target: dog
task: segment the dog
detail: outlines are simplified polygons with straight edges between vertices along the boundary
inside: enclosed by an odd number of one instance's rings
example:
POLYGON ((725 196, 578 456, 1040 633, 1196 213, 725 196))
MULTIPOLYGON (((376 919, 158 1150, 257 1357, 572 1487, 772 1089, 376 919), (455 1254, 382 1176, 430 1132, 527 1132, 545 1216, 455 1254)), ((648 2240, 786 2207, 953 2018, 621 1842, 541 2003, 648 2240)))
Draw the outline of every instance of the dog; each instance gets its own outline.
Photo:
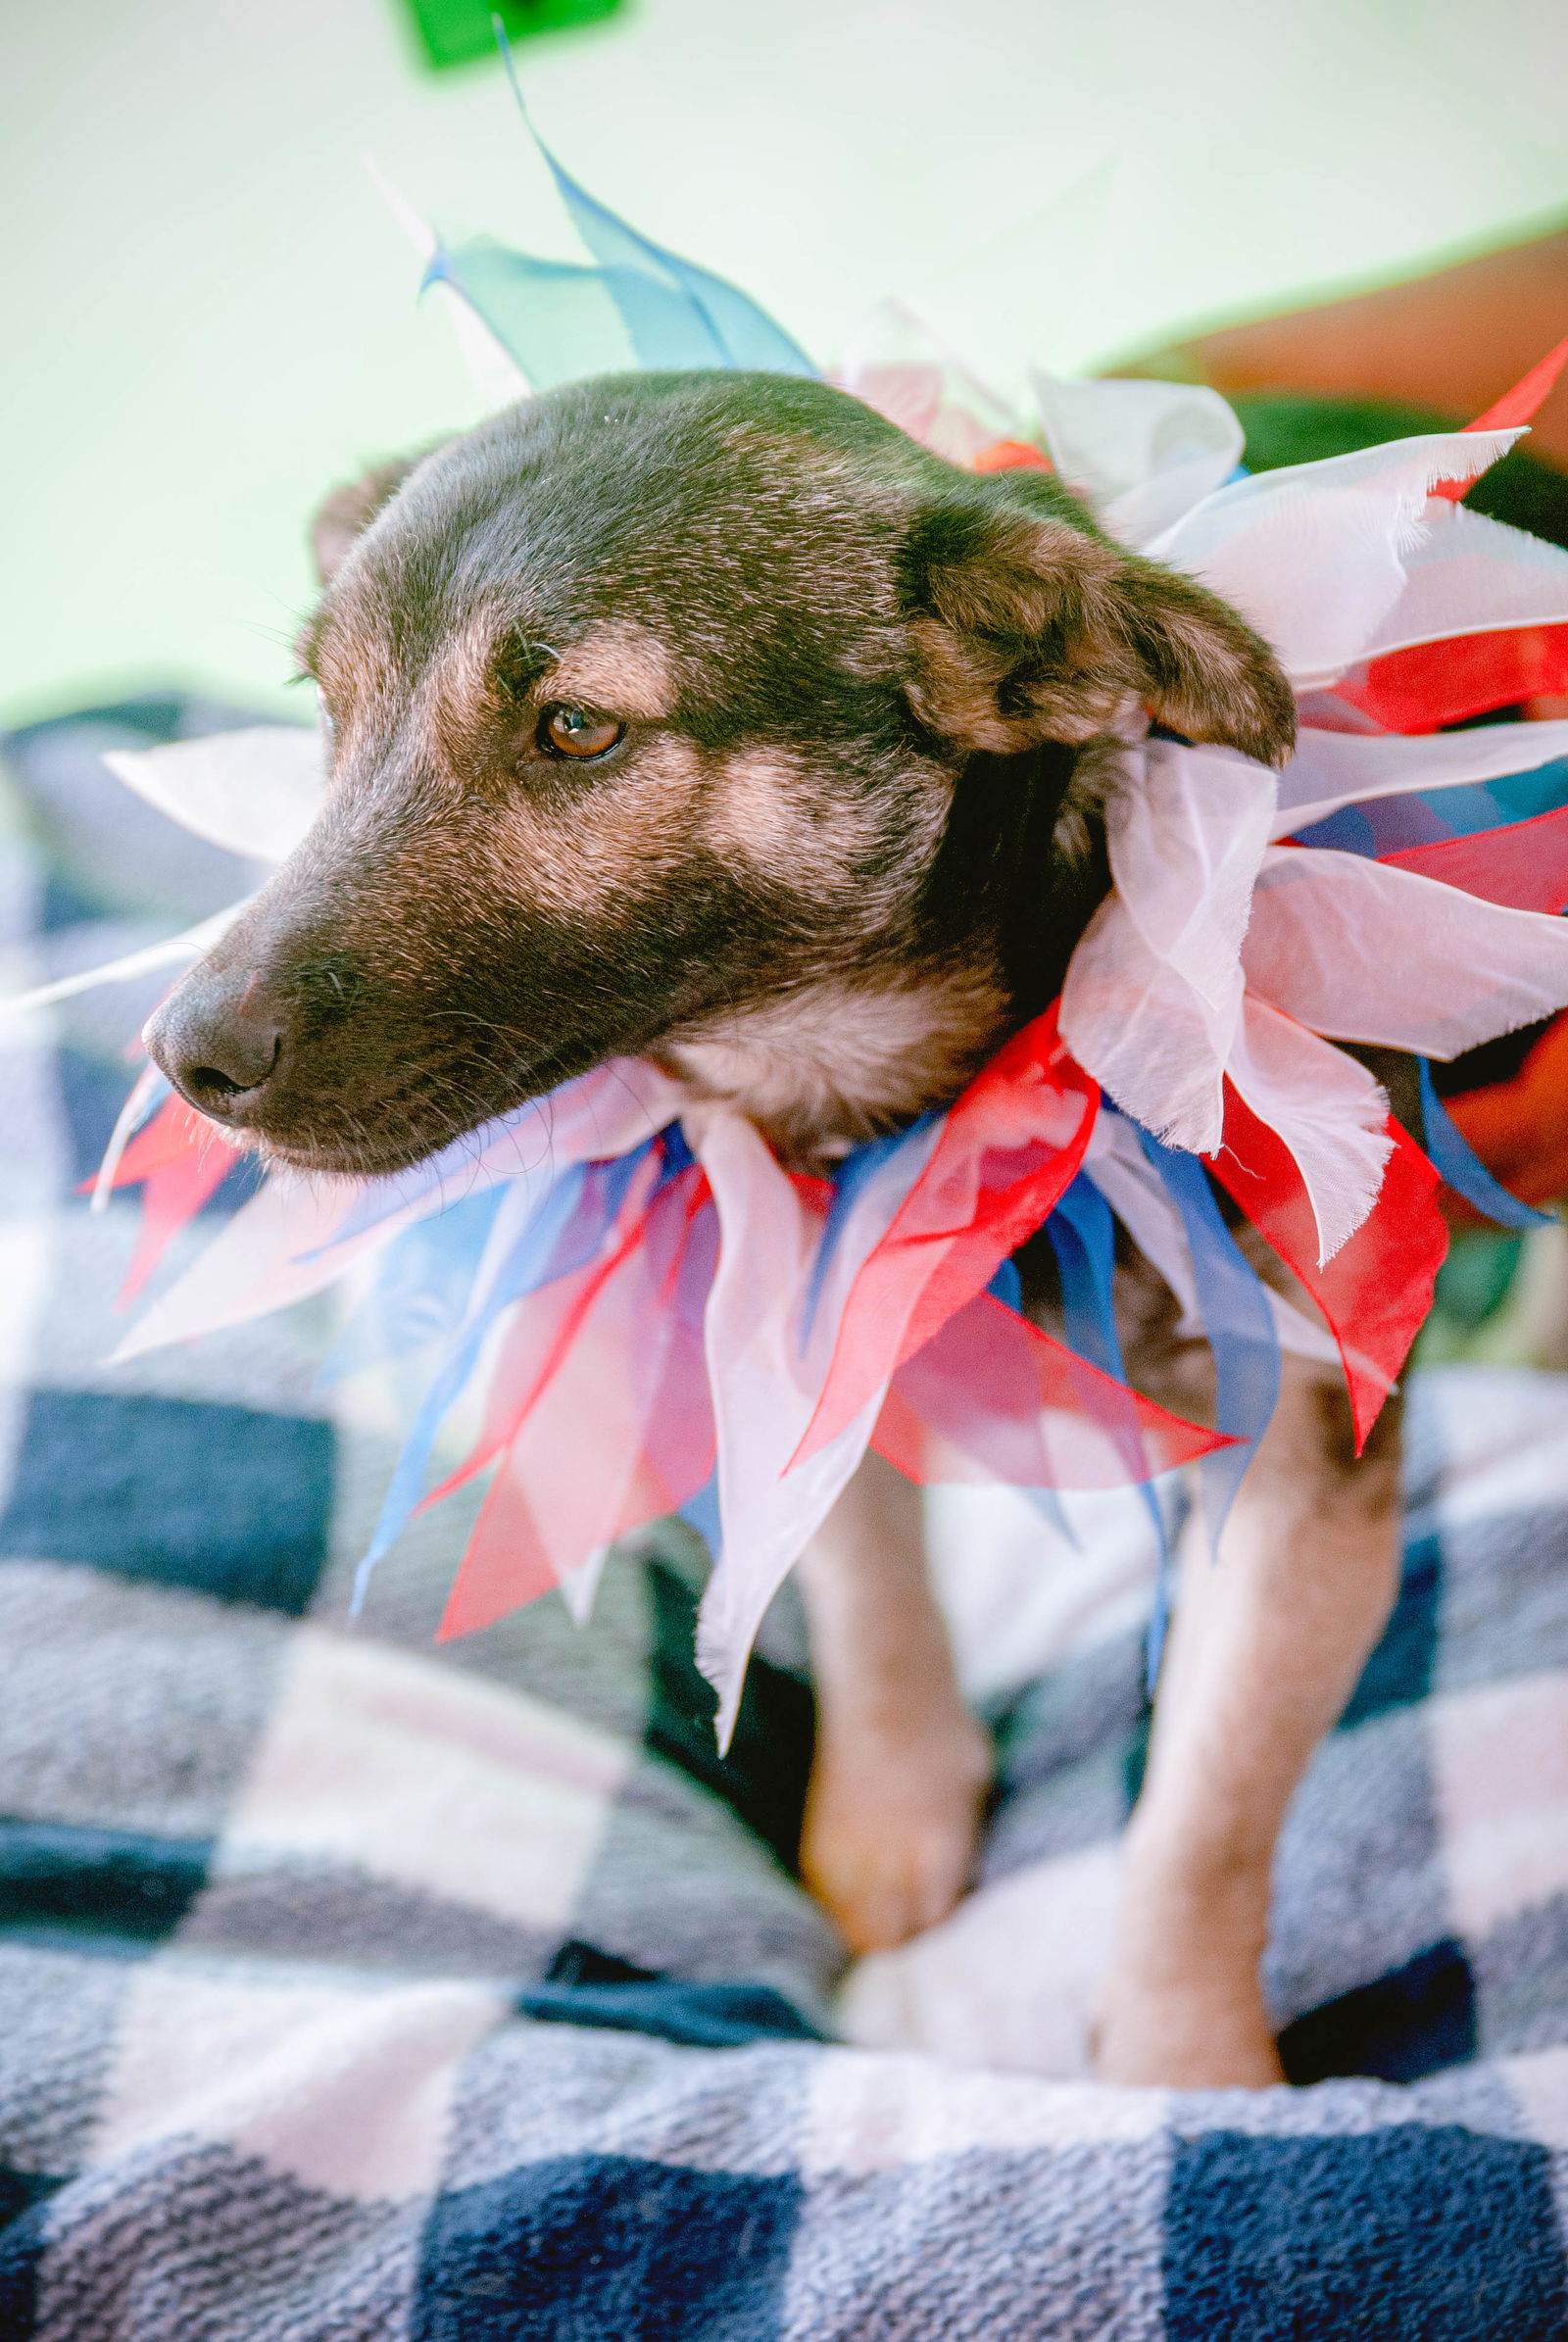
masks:
MULTIPOLYGON (((1048 1005, 1108 879, 1102 817, 1127 711, 1277 766, 1294 746, 1294 697, 1268 647, 1215 595, 1110 541, 1051 474, 958 471, 839 390, 800 378, 722 372, 611 377, 557 389, 328 498, 314 530, 325 594, 301 645, 332 736, 331 788, 312 835, 153 1018, 148 1049, 191 1104, 278 1162, 311 1172, 387 1174, 612 1055, 640 1053, 752 1117, 789 1166, 813 1169, 953 1098, 1008 1035, 1048 1005)), ((1260 2085, 1283 2077, 1258 1985, 1273 1848, 1289 1797, 1387 1619, 1396 1584, 1398 1432, 1392 1403, 1361 1459, 1335 1370, 1288 1355, 1278 1412, 1241 1487, 1218 1569, 1188 1555, 1141 1799, 1126 1837, 1121 1926, 1099 2023, 1098 2071, 1117 2082, 1260 2085)), ((858 1950, 894 1943, 944 1916, 966 1884, 991 1761, 963 1702, 923 1567, 918 1492, 870 1456, 801 1563, 820 1718, 802 1849, 802 1873, 858 1950)), ((1206 1350, 1178 1337, 1176 1305, 1151 1269, 1128 1257, 1116 1273, 1130 1375, 1150 1394, 1201 1419, 1213 1403, 1206 1350)), ((1048 1323, 1056 1305, 1047 1244, 1020 1256, 1027 1308, 1048 1323)), ((1309 1316, 1313 1304, 1258 1246, 1258 1267, 1309 1316)))

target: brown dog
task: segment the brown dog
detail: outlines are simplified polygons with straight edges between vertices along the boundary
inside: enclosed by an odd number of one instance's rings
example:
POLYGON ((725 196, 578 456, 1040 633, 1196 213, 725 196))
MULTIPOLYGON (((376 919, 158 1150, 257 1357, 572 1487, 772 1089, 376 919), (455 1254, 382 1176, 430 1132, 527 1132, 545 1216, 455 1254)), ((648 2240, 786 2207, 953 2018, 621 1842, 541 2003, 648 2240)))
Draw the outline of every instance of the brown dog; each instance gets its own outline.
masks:
MULTIPOLYGON (((317 530, 327 590, 305 646, 336 744, 329 803, 307 842, 153 1020, 148 1046, 187 1098, 289 1165, 386 1173, 611 1055, 641 1052, 754 1116, 788 1161, 809 1165, 948 1100, 1010 1032, 1047 1005, 1107 879, 1099 808, 1116 769, 1102 746, 1120 713, 1141 705, 1177 732, 1279 763, 1294 741, 1294 700, 1267 648, 1213 595, 1113 545, 1049 476, 958 472, 841 393, 794 378, 725 373, 616 378, 558 390, 330 500, 317 530)), ((1395 1588, 1395 1435, 1357 1465, 1331 1371, 1289 1358, 1280 1409, 1233 1513, 1222 1569, 1192 1574, 1166 1673, 1146 1790, 1128 1836, 1122 1943, 1104 2004, 1101 2068, 1118 2079, 1217 2083, 1279 2078, 1257 1981, 1274 1841, 1290 1793, 1383 1623, 1395 1588)), ((894 1942, 947 1911, 966 1879, 988 1754, 958 1696, 921 1560, 917 1497, 873 1458, 855 1481, 803 1564, 819 1691, 819 1745, 803 1848, 807 1876, 858 1948, 894 1942)), ((1200 1414, 1206 1374, 1157 1282, 1134 1264, 1123 1275, 1136 1377, 1200 1414)), ((1024 1260, 1032 1307, 1052 1309, 1051 1276, 1024 1260)))

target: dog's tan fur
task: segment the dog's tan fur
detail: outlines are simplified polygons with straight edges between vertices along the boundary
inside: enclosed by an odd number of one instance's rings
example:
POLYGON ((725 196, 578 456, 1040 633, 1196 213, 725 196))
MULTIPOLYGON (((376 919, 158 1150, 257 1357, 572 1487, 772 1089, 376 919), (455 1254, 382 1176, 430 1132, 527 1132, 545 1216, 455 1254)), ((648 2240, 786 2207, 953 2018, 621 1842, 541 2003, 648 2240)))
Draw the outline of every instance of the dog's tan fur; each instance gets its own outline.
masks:
POLYGON ((766 1006, 716 1019, 659 1051, 662 1061, 700 1097, 721 1098, 758 1123, 784 1157, 801 1167, 819 1169, 854 1146, 909 1121, 937 1095, 954 1097, 985 1060, 1005 1025, 1005 994, 983 970, 957 969, 915 986, 871 989, 831 982, 806 988, 766 1006))
MULTIPOLYGON (((1292 695, 1265 647, 1212 595, 1114 547, 1052 481, 959 475, 825 387, 758 376, 648 377, 554 392, 414 467, 390 465, 328 501, 317 528, 328 595, 305 644, 336 740, 333 794, 318 829, 149 1028, 151 1049, 195 1102, 293 1163, 332 1170, 390 1170, 604 1056, 642 1049, 754 1117, 790 1160, 818 1169, 852 1144, 949 1101, 986 1055, 1049 998, 1105 880, 1097 812, 1118 770, 1106 730, 1144 707, 1183 731, 1278 762, 1294 734, 1292 695), (551 756, 543 727, 562 703, 617 732, 592 769, 551 756)), ((1219 2083, 1279 2077, 1257 1981, 1273 1844, 1290 1792, 1383 1620, 1392 1590, 1394 1438, 1356 1464, 1325 1370, 1289 1363, 1279 1417, 1245 1482, 1218 1568, 1191 1562, 1145 1792, 1127 1839, 1125 1923, 1102 2015, 1101 2071, 1119 2079, 1219 2083)), ((819 1701, 819 1743, 802 1850, 805 1873, 858 1948, 893 1943, 946 1912, 966 1882, 989 1765, 924 1576, 917 1496, 874 1459, 863 1468, 803 1562, 819 1701)), ((1122 1293, 1134 1380, 1201 1415, 1211 1378, 1158 1280, 1129 1268, 1122 1293)))
POLYGON ((497 878, 504 886, 525 871, 531 892, 554 911, 569 916, 590 916, 609 888, 628 900, 662 883, 672 871, 671 852, 662 849, 663 823, 686 807, 695 811, 709 792, 702 755, 676 736, 662 735, 652 740, 635 766, 588 805, 573 807, 568 820, 560 805, 521 798, 499 810, 492 834, 497 878))
MULTIPOLYGON (((1097 2070, 1104 2080, 1182 2087, 1264 2086, 1284 2079, 1260 1987, 1275 1841, 1304 1766, 1343 1707, 1391 1612, 1398 1578, 1399 1406, 1391 1400, 1358 1460, 1343 1383, 1335 1370, 1287 1354, 1275 1418, 1244 1481, 1214 1560, 1197 1505, 1182 1540, 1175 1619, 1161 1675, 1145 1785, 1124 1840, 1120 1923, 1099 2013, 1097 2070)), ((803 1867, 859 1950, 886 1949, 927 1924, 945 1885, 953 1901, 968 1874, 978 1796, 973 1743, 918 1553, 919 1506, 898 1477, 873 1456, 802 1567, 824 1720, 803 1848, 803 1867)), ((1211 1420, 1212 1365, 1205 1343, 1180 1339, 1174 1297, 1142 1262, 1118 1272, 1117 1312, 1134 1383, 1195 1418, 1211 1420)), ((1298 1284, 1245 1229, 1240 1236, 1257 1270, 1311 1319, 1317 1312, 1298 1284)))

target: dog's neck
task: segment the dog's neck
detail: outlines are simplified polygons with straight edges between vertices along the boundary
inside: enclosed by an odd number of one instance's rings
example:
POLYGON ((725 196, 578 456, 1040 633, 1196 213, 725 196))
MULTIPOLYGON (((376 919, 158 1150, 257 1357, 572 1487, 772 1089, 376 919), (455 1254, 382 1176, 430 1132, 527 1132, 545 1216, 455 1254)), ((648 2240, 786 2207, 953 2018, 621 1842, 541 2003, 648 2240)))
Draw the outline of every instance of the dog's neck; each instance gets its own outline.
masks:
POLYGON ((786 1163, 815 1170, 859 1144, 911 1122, 929 1106, 953 1098, 996 1048, 1014 1020, 1011 997, 996 968, 958 966, 894 981, 827 980, 712 1023, 697 1037, 665 1046, 660 1058, 697 1097, 722 1099, 758 1123, 786 1163))
POLYGON ((838 974, 724 1016, 665 1046, 659 1059, 698 1097, 722 1099, 757 1122, 786 1162, 817 1170, 857 1145, 908 1124, 926 1109, 950 1102, 1013 1030, 1043 1009, 1059 989, 1068 956, 1105 884, 1094 782, 1082 791, 1088 810, 1085 844, 1075 855, 1061 853, 1061 822, 1071 790, 1081 782, 1072 753, 1050 748, 1021 756, 974 758, 956 789, 952 816, 906 942, 859 974, 838 974))

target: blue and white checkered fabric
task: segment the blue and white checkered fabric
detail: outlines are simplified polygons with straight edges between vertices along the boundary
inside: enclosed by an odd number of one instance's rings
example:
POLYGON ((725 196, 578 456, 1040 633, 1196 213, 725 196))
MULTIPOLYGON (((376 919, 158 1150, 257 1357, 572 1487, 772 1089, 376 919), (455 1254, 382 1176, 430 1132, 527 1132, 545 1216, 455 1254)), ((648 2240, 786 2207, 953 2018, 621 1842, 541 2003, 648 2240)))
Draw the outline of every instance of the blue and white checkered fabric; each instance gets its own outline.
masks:
MULTIPOLYGON (((527 2336, 659 2342, 1343 2337, 1522 2342, 1568 2332, 1568 1391, 1549 1377, 1437 1373, 1416 1389, 1407 1574, 1398 1614, 1296 1805, 1281 1857, 1270 1984, 1298 2090, 1188 2096, 1103 2089, 1083 2078, 1086 2016, 1141 1753, 1141 1557, 1039 1562, 1047 1620, 983 1685, 1000 1736, 1003 1786, 980 1887, 947 1928, 852 1976, 792 1876, 810 1709, 778 1620, 730 1763, 715 1761, 689 1641, 702 1559, 672 1536, 612 1563, 588 1633, 553 1599, 435 1655, 429 1640, 464 1522, 451 1511, 416 1525, 378 1575, 366 1624, 346 1627, 347 1590, 399 1439, 399 1391, 374 1376, 318 1387, 334 1325, 326 1305, 107 1371, 135 1207, 91 1219, 74 1185, 90 1171, 128 1078, 119 1053, 149 1002, 122 988, 0 1032, 0 2335, 7 2342, 514 2342, 527 2336)), ((148 703, 19 736, 0 824, 0 976, 11 991, 176 926, 236 892, 244 871, 157 824, 94 768, 95 752, 223 716, 148 703)))

